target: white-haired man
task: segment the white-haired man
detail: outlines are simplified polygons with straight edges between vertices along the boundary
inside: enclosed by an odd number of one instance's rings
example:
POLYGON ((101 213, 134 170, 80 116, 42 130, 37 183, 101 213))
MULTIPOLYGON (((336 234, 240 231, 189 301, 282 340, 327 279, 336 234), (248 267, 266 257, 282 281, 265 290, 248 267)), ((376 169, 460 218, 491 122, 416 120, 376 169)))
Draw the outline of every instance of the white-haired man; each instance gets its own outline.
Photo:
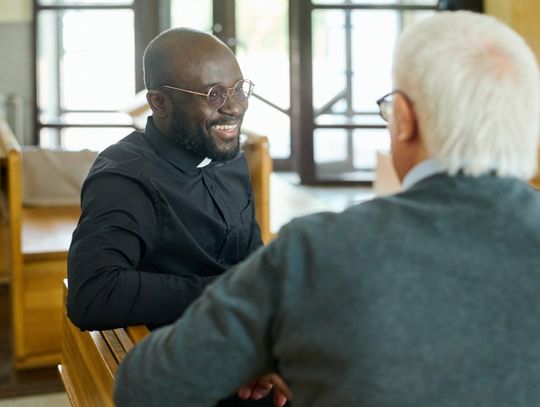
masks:
POLYGON ((295 220, 280 231, 279 238, 211 285, 178 322, 155 333, 131 353, 119 369, 116 397, 119 405, 159 405, 208 406, 243 383, 270 371, 278 371, 292 389, 294 406, 537 406, 540 399, 540 196, 523 181, 535 173, 540 121, 539 70, 532 52, 517 34, 491 17, 466 12, 442 13, 424 20, 403 33, 397 45, 394 63, 394 92, 379 101, 382 116, 389 121, 395 166, 405 192, 359 205, 339 214, 324 213, 295 220))

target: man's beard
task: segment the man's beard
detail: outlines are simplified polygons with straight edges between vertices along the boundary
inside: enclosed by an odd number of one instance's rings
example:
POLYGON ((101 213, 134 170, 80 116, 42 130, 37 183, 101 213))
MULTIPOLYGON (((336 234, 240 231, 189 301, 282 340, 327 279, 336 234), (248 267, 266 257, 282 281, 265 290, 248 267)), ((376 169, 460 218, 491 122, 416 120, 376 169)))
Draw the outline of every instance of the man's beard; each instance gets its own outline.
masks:
MULTIPOLYGON (((169 134, 182 146, 187 150, 201 157, 208 157, 215 161, 227 161, 236 157, 239 153, 239 133, 234 140, 226 144, 226 148, 220 147, 211 135, 211 126, 239 120, 226 115, 222 119, 212 121, 206 126, 187 125, 188 121, 182 110, 175 106, 172 115, 172 121, 169 134)), ((239 128, 242 120, 239 123, 239 128)))

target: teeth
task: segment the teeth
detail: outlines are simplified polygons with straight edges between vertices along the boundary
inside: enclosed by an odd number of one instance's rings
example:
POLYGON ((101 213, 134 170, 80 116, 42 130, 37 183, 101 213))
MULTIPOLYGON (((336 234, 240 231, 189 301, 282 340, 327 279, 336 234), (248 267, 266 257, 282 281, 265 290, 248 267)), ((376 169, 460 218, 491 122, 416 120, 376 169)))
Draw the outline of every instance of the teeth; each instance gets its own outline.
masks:
POLYGON ((238 126, 235 124, 233 125, 215 125, 214 128, 218 130, 232 130, 236 128, 238 126))

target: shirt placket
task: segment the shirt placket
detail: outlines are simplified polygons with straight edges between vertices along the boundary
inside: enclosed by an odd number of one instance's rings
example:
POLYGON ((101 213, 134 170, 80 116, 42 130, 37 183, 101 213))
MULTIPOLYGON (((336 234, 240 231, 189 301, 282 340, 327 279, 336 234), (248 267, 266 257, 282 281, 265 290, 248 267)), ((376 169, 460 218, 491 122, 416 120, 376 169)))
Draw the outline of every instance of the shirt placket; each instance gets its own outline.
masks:
POLYGON ((209 173, 203 170, 203 181, 214 203, 218 209, 226 228, 226 234, 225 239, 218 253, 216 260, 220 263, 231 263, 230 255, 236 253, 236 249, 237 243, 235 237, 235 223, 233 217, 232 219, 233 214, 225 201, 226 198, 220 189, 218 184, 212 174, 209 173))

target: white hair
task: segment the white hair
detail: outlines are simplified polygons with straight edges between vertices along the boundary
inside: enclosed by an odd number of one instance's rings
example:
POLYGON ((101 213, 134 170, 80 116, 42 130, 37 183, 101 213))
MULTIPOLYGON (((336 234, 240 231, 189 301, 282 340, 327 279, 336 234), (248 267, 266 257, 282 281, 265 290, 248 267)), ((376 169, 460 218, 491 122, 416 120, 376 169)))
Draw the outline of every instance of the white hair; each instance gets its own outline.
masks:
POLYGON ((470 12, 461 11, 457 12, 441 12, 416 24, 403 32, 398 41, 395 52, 393 73, 395 89, 401 90, 410 98, 417 116, 419 129, 431 157, 437 161, 441 168, 451 174, 461 171, 468 175, 477 176, 494 170, 498 176, 510 176, 526 179, 532 178, 536 170, 540 128, 540 75, 535 56, 522 38, 510 28, 492 17, 470 12))

